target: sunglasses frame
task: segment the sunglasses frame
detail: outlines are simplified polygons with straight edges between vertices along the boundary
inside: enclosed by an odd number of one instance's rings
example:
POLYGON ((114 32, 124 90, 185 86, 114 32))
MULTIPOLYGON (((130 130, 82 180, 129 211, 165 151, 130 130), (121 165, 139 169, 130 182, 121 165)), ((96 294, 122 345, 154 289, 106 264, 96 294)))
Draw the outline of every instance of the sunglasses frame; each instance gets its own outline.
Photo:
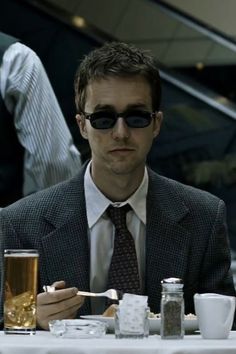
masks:
POLYGON ((124 112, 118 113, 114 111, 104 110, 99 111, 92 113, 82 112, 85 118, 89 120, 91 125, 94 129, 102 130, 112 129, 115 125, 118 119, 119 118, 123 118, 128 127, 133 128, 138 128, 136 129, 144 128, 150 125, 152 120, 155 116, 155 112, 151 112, 143 110, 133 109, 134 110, 129 110, 124 112), (101 115, 101 119, 104 113, 108 114, 112 118, 111 121, 113 121, 112 125, 106 128, 103 127, 99 128, 93 125, 94 121, 96 121, 100 117, 96 117, 101 115), (145 119, 147 120, 147 124, 143 126, 136 126, 136 127, 129 124, 128 118, 133 115, 134 117, 136 114, 137 118, 139 116, 141 117, 145 115, 145 119))

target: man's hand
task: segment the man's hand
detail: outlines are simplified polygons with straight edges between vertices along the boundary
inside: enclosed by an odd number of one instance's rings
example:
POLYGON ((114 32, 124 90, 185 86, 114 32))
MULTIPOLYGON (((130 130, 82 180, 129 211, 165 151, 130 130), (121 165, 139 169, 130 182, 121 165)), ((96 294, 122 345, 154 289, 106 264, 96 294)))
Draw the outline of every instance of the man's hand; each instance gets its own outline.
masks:
POLYGON ((77 295, 78 288, 65 288, 65 281, 59 281, 52 284, 57 290, 51 292, 47 292, 38 294, 37 299, 37 324, 43 329, 49 329, 48 324, 50 320, 54 320, 67 319, 74 318, 78 309, 82 306, 84 301, 84 297, 77 295))

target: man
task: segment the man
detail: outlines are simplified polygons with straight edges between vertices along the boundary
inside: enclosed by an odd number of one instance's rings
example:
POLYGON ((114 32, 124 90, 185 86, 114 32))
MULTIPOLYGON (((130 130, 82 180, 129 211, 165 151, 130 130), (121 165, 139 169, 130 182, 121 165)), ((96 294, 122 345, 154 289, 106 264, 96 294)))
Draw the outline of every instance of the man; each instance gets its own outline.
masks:
POLYGON ((53 185, 75 175, 81 165, 80 154, 74 145, 72 138, 44 68, 36 53, 26 46, 20 43, 17 39, 0 32, 0 207, 6 206, 22 197, 53 185))
POLYGON ((78 289, 86 291, 100 292, 116 284, 119 290, 125 291, 136 286, 136 293, 148 294, 149 304, 153 312, 159 312, 160 308, 161 288, 160 283, 163 278, 172 277, 182 278, 184 283, 185 312, 194 312, 193 295, 197 292, 217 292, 235 296, 235 292, 230 271, 230 254, 224 215, 225 211, 223 202, 210 194, 157 175, 146 166, 146 158, 154 138, 158 136, 162 120, 160 109, 161 86, 157 64, 152 56, 124 43, 109 43, 92 52, 82 61, 75 79, 75 99, 78 113, 76 117, 82 136, 89 141, 92 153, 91 161, 83 167, 77 176, 52 188, 35 194, 3 210, 1 214, 2 238, 2 248, 37 248, 40 254, 39 287, 37 314, 39 327, 47 329, 49 320, 67 318, 82 314, 102 313, 106 306, 106 301, 103 297, 96 302, 76 294, 78 289), (124 226, 115 230, 110 205, 114 205, 117 212, 127 204, 132 208, 127 213, 127 225, 135 244, 135 250, 123 248, 118 254, 120 259, 124 259, 120 267, 114 266, 114 258, 117 253, 117 235, 123 232, 129 237, 124 226), (136 252, 133 263, 129 265, 129 259, 122 256, 129 251, 136 252), (57 289, 53 292, 43 293, 42 286, 51 284, 57 289), (138 265, 137 271, 133 271, 136 261, 138 265))

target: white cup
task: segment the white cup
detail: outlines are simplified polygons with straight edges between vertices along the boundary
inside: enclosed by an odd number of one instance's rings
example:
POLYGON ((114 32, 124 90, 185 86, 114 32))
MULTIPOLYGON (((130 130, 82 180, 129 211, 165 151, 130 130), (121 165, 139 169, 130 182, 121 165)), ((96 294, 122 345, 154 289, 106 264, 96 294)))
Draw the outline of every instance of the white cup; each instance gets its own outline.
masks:
POLYGON ((204 339, 224 339, 228 338, 233 322, 235 310, 235 297, 231 296, 227 296, 213 293, 206 293, 202 294, 194 294, 194 301, 195 309, 198 320, 199 327, 201 334, 204 339))

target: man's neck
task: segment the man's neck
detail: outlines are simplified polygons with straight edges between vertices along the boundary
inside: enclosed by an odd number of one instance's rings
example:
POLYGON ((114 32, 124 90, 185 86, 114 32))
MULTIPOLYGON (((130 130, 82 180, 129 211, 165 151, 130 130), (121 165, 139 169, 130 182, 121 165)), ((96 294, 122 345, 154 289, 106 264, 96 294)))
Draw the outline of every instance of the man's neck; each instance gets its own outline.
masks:
POLYGON ((96 171, 91 172, 92 179, 101 192, 109 199, 114 202, 121 202, 126 200, 137 190, 141 183, 143 179, 144 173, 144 168, 142 173, 132 174, 133 175, 127 174, 118 175, 112 174, 103 174, 102 177, 99 173, 97 176, 96 171))

